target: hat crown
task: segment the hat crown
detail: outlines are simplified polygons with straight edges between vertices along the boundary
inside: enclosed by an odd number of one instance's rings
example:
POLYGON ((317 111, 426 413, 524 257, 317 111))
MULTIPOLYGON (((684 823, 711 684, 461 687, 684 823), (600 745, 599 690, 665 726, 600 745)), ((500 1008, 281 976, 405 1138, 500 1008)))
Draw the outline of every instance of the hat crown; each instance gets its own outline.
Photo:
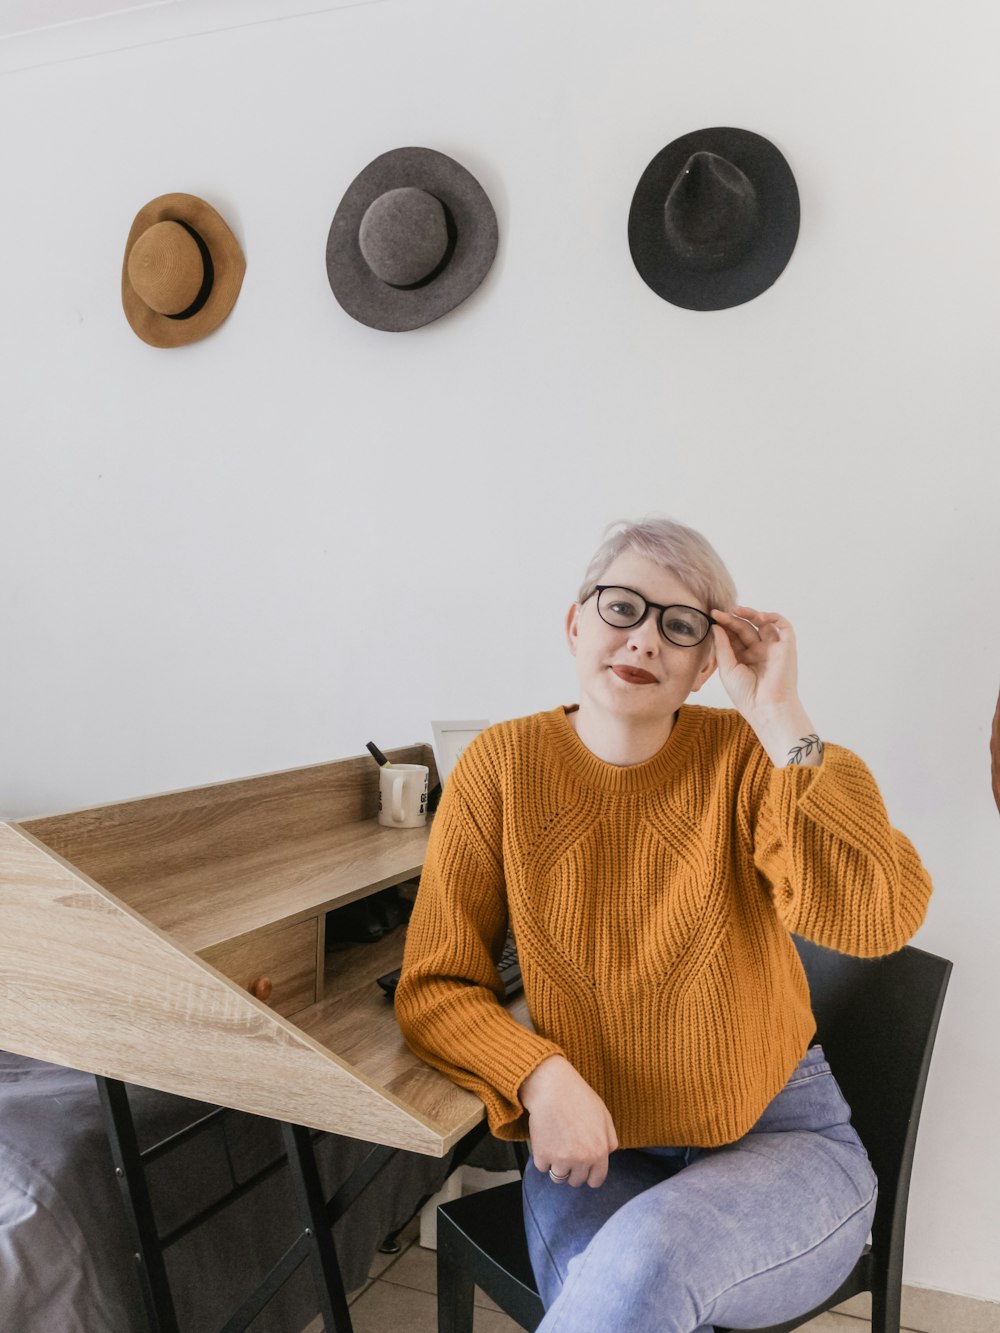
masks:
POLYGON ((185 226, 176 221, 163 220, 147 228, 135 242, 128 256, 127 269, 130 282, 142 301, 151 309, 161 315, 176 315, 188 309, 195 301, 205 279, 205 268, 198 242, 185 226))
POLYGON ((690 156, 671 186, 664 207, 664 225, 668 243, 690 267, 711 270, 724 268, 739 261, 758 237, 762 225, 755 187, 744 172, 730 160, 709 151, 698 151, 690 156))
POLYGON ((393 287, 404 288, 418 285, 435 272, 447 254, 449 243, 447 216, 442 202, 429 192, 416 187, 401 187, 381 193, 368 207, 360 223, 358 239, 362 255, 369 268, 380 280, 393 287))

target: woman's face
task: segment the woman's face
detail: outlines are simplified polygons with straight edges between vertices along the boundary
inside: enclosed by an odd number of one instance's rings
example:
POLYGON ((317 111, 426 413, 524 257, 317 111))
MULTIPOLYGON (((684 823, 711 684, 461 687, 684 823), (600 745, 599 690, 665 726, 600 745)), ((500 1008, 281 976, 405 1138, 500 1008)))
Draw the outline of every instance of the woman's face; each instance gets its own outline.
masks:
MULTIPOLYGON (((581 605, 573 605, 567 619, 567 634, 570 650, 575 655, 581 694, 581 709, 592 708, 627 721, 652 722, 667 718, 712 675, 716 665, 711 635, 697 647, 677 646, 664 639, 658 628, 658 612, 651 610, 640 625, 624 630, 607 625, 598 613, 596 594, 581 605)), ((706 612, 711 611, 672 573, 636 552, 624 552, 611 563, 600 578, 600 584, 628 587, 657 604, 694 606, 706 612)))

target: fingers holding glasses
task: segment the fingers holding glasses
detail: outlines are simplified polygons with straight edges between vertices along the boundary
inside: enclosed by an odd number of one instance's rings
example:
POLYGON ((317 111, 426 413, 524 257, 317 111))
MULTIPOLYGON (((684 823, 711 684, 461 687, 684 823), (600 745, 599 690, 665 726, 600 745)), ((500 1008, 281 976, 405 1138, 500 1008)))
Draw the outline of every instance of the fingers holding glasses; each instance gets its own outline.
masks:
POLYGON ((772 625, 780 629, 791 628, 788 622, 780 613, 763 611, 748 606, 738 605, 733 608, 732 614, 751 625, 758 631, 766 625, 772 625))
POLYGON ((737 605, 729 613, 714 608, 712 614, 731 638, 735 638, 746 649, 762 642, 779 642, 783 633, 792 630, 789 622, 777 612, 764 612, 745 605, 737 605))
POLYGON ((750 618, 735 611, 729 612, 713 609, 712 616, 721 630, 727 643, 740 659, 744 658, 746 653, 755 651, 761 645, 761 631, 750 618))
POLYGON ((712 608, 712 617, 730 633, 747 642, 751 642, 759 632, 753 621, 748 615, 739 613, 742 608, 735 608, 730 613, 717 608, 712 608))
POLYGON ((777 612, 765 612, 740 604, 728 612, 713 609, 712 614, 718 623, 714 631, 720 679, 734 706, 748 723, 776 767, 783 767, 790 763, 820 763, 821 751, 817 748, 814 760, 796 758, 789 761, 790 747, 795 750, 795 738, 814 739, 815 729, 798 696, 796 639, 792 624, 777 612))
POLYGON ((775 611, 762 611, 750 607, 738 606, 733 608, 734 613, 742 615, 756 625, 767 623, 773 623, 782 628, 791 628, 787 618, 775 611))

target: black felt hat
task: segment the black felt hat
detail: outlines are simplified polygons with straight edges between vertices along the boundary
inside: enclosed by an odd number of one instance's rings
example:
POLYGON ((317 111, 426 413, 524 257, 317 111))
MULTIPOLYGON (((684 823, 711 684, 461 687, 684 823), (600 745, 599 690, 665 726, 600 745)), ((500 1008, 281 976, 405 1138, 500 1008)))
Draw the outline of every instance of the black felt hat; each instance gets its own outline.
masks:
POLYGON ((743 129, 716 127, 684 134, 657 153, 642 174, 632 201, 627 231, 633 261, 645 282, 663 299, 689 310, 718 310, 747 302, 768 288, 780 275, 794 250, 799 228, 799 198, 794 176, 784 156, 768 139, 743 129))
POLYGON ((424 147, 394 149, 376 158, 352 182, 337 209, 329 233, 326 255, 328 277, 335 297, 348 314, 370 327, 391 331, 409 331, 437 319, 465 300, 483 280, 493 261, 498 243, 497 217, 488 196, 470 172, 445 154, 424 147))

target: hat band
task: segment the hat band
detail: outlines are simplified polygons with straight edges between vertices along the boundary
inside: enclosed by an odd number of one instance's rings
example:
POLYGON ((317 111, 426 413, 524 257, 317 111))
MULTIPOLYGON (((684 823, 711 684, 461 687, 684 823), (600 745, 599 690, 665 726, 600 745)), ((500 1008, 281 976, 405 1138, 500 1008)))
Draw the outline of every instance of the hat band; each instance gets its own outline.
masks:
POLYGON ((422 278, 412 284, 402 284, 386 283, 385 285, 401 291, 410 291, 419 289, 428 285, 438 278, 447 266, 453 255, 457 243, 458 235, 457 226, 451 211, 445 201, 433 195, 441 205, 445 218, 447 242, 442 258, 434 268, 422 278))
POLYGON ((201 286, 192 303, 184 311, 164 316, 172 320, 185 320, 191 318, 203 308, 209 297, 214 281, 214 267, 209 249, 200 235, 192 226, 180 219, 173 219, 190 234, 198 246, 203 264, 203 280, 201 286))

